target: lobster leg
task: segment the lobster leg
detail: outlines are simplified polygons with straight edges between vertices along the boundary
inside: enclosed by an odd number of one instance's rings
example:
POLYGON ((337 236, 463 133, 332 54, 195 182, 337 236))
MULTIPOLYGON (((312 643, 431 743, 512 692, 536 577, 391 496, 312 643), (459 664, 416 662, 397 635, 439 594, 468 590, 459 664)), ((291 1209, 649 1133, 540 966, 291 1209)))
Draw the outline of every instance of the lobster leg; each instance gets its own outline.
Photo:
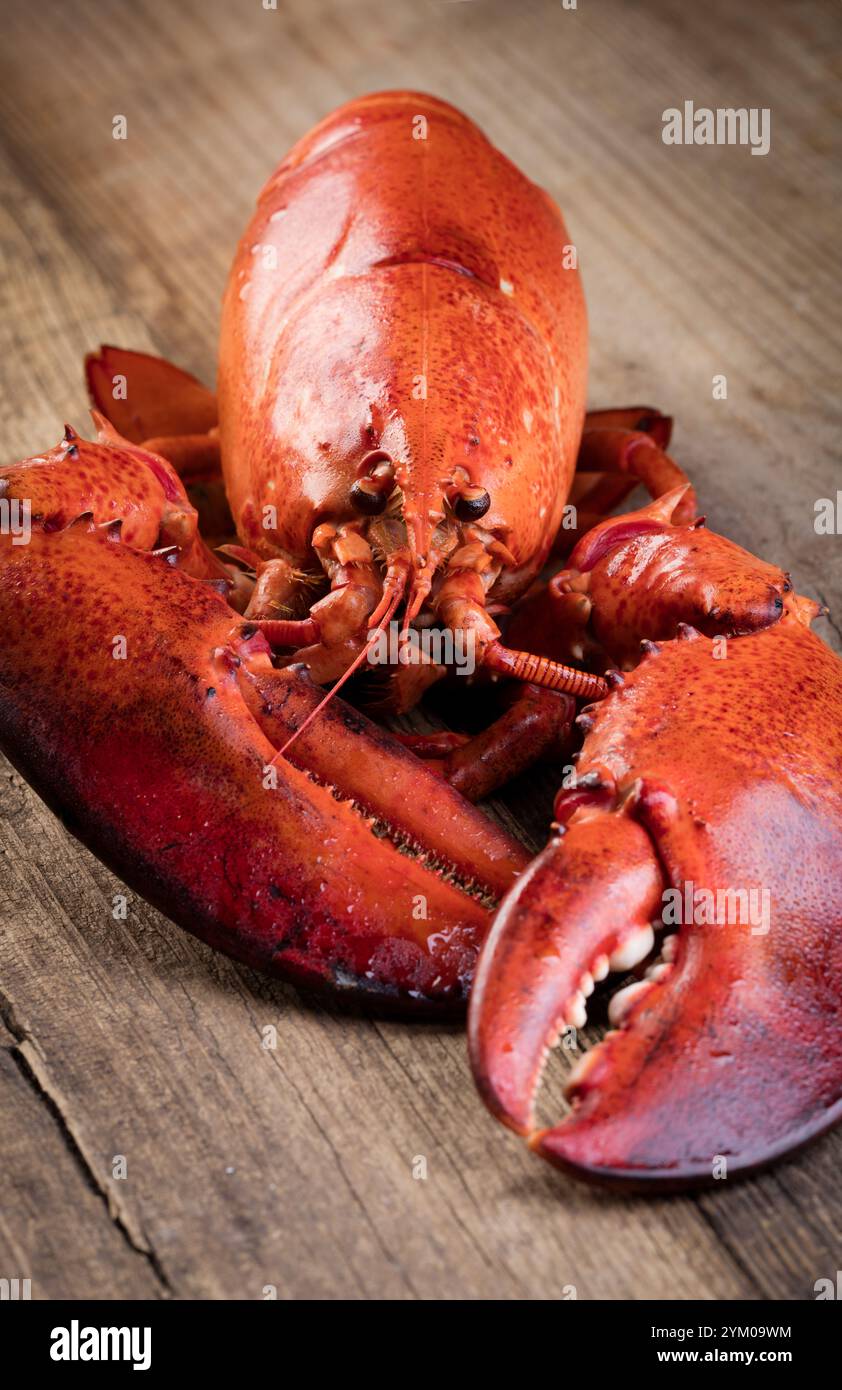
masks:
POLYGON ((542 759, 562 756, 570 741, 576 708, 572 697, 532 685, 512 685, 506 692, 507 708, 489 727, 472 738, 447 732, 440 734, 398 734, 394 736, 418 756, 435 761, 438 773, 470 802, 480 801, 542 759))
POLYGON ((221 479, 221 457, 218 431, 215 429, 205 434, 181 434, 154 436, 144 442, 147 448, 166 457, 189 487, 221 479))
MULTIPOLYGON (((657 443, 650 434, 639 430, 611 429, 586 430, 583 437, 579 455, 579 465, 583 472, 602 472, 610 475, 619 474, 627 492, 638 484, 643 484, 652 497, 656 498, 689 481, 683 471, 657 443)), ((678 520, 690 521, 695 514, 695 496, 688 492, 683 498, 683 508, 678 520)))
POLYGON ((466 743, 452 750, 443 765, 442 772, 447 781, 467 799, 474 802, 484 799, 538 761, 550 757, 560 757, 570 740, 576 708, 575 701, 571 696, 526 684, 514 686, 508 693, 509 706, 494 723, 466 743))
POLYGON ((394 736, 402 745, 412 750, 416 757, 438 764, 441 771, 444 767, 447 759, 454 751, 471 743, 471 737, 454 731, 444 730, 430 733, 409 733, 397 732, 394 736))
MULTIPOLYGON (((689 481, 683 471, 665 451, 671 437, 672 419, 649 407, 630 407, 612 410, 589 412, 586 417, 570 499, 577 507, 577 527, 560 529, 554 549, 555 554, 566 553, 577 540, 612 511, 641 483, 654 499, 689 481)), ((695 494, 689 489, 684 495, 676 519, 689 522, 695 514, 695 494)))
POLYGON ((605 429, 617 429, 644 432, 661 448, 667 450, 672 434, 673 419, 654 407, 642 405, 601 410, 590 411, 586 414, 583 433, 605 429))

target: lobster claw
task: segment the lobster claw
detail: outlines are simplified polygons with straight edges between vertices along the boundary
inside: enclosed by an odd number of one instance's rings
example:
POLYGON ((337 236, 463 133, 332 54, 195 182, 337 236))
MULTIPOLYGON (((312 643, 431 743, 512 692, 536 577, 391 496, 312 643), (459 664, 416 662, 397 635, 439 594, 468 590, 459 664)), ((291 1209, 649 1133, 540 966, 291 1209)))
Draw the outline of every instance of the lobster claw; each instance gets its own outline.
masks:
POLYGON ((232 581, 224 564, 206 547, 198 531, 198 516, 178 476, 167 459, 122 437, 104 415, 93 409, 92 418, 98 434, 95 441, 85 439, 68 425, 61 443, 44 453, 0 468, 0 489, 7 500, 26 507, 34 525, 50 533, 64 530, 84 514, 98 525, 116 524, 123 544, 138 549, 177 547, 177 565, 198 578, 221 581, 230 589, 232 581))
POLYGON ((74 832, 130 884, 193 934, 241 960, 305 984, 342 986, 401 1007, 452 1007, 464 999, 492 904, 527 860, 523 850, 400 747, 337 701, 329 717, 294 745, 300 767, 279 756, 278 747, 319 699, 298 673, 274 671, 264 637, 235 613, 216 591, 151 553, 132 549, 99 527, 82 523, 60 531, 33 529, 28 545, 1 536, 0 743, 10 759, 74 832))
POLYGON ((793 1150, 832 1125, 842 1113, 842 1036, 839 981, 842 968, 842 665, 794 615, 758 634, 729 642, 726 659, 716 659, 713 642, 693 632, 649 651, 637 669, 599 706, 577 767, 578 787, 560 794, 556 815, 567 823, 505 898, 480 959, 470 1010, 469 1037, 475 1077, 488 1107, 548 1160, 588 1180, 626 1188, 681 1188, 750 1170, 793 1150), (616 1029, 586 1054, 568 1086, 571 1114, 553 1129, 535 1130, 532 1107, 548 1049, 563 1026, 584 1024, 586 997, 611 968, 625 971, 643 963, 665 923, 664 959, 611 1004, 616 1029))

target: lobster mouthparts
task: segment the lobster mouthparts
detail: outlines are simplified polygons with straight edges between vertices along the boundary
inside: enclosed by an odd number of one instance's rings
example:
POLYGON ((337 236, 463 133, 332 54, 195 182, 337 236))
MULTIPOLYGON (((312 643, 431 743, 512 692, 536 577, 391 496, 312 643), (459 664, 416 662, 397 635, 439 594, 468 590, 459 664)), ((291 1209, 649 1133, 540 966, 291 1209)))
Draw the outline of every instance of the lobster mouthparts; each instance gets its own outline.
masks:
POLYGON ((842 1112, 842 933, 842 665, 795 615, 767 630, 723 645, 684 628, 679 639, 650 650, 639 666, 597 709, 577 769, 577 787, 560 795, 556 813, 563 827, 503 902, 480 961, 470 1011, 470 1046, 477 1083, 489 1108, 547 1159, 585 1179, 621 1187, 682 1188, 754 1168, 795 1149, 836 1122, 842 1112), (533 1129, 533 1104, 547 1052, 565 1025, 584 1025, 586 999, 610 969, 626 971, 644 962, 662 925, 667 928, 660 961, 612 1001, 609 1017, 617 1028, 583 1058, 567 1089, 573 1111, 556 1129, 533 1129))
POLYGON ((238 616, 213 589, 171 566, 159 555, 132 550, 112 532, 82 521, 62 531, 34 530, 26 546, 1 537, 4 582, 0 591, 0 740, 7 755, 77 835, 143 895, 195 935, 240 960, 308 985, 328 984, 408 1008, 456 1006, 466 994, 492 905, 527 861, 525 852, 396 743, 338 701, 310 736, 295 742, 296 767, 277 751, 319 701, 319 693, 298 670, 275 671, 263 636, 238 616))

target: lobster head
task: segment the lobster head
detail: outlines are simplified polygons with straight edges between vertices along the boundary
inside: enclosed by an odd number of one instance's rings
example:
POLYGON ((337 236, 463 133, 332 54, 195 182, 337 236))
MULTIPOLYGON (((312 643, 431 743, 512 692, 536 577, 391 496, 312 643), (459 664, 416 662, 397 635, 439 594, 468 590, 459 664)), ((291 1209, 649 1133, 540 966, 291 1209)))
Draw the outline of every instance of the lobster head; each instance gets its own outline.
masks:
POLYGON ((242 543, 263 558, 290 556, 306 568, 314 532, 322 524, 358 526, 385 567, 403 557, 409 616, 419 612, 451 553, 477 535, 492 560, 481 572, 486 591, 495 582, 501 597, 521 591, 546 557, 570 484, 585 409, 585 318, 580 279, 556 205, 502 156, 468 118, 443 101, 409 91, 371 95, 335 112, 294 147, 264 188, 233 265, 224 302, 218 387, 222 451, 229 499, 242 543), (471 207, 471 232, 465 229, 464 207, 471 207))

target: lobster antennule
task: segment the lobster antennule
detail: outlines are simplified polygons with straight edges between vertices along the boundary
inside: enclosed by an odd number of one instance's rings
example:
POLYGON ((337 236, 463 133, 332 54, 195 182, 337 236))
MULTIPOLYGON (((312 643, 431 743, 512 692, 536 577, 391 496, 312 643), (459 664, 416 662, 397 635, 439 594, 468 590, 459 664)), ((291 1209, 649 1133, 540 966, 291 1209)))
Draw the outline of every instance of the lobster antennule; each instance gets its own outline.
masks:
MULTIPOLYGON (((393 588, 386 607, 376 624, 370 628, 368 637, 363 648, 317 706, 307 717, 300 727, 293 732, 276 754, 273 763, 285 757, 290 747, 310 726, 335 697, 343 686, 367 660, 380 634, 389 624, 402 599, 403 589, 400 585, 393 588)), ((384 598, 387 591, 384 584, 384 598)))
POLYGON ((603 699, 608 692, 608 684, 604 678, 551 659, 531 653, 507 648, 497 641, 493 641, 484 649, 483 662, 488 668, 510 676, 514 679, 590 700, 603 699))

